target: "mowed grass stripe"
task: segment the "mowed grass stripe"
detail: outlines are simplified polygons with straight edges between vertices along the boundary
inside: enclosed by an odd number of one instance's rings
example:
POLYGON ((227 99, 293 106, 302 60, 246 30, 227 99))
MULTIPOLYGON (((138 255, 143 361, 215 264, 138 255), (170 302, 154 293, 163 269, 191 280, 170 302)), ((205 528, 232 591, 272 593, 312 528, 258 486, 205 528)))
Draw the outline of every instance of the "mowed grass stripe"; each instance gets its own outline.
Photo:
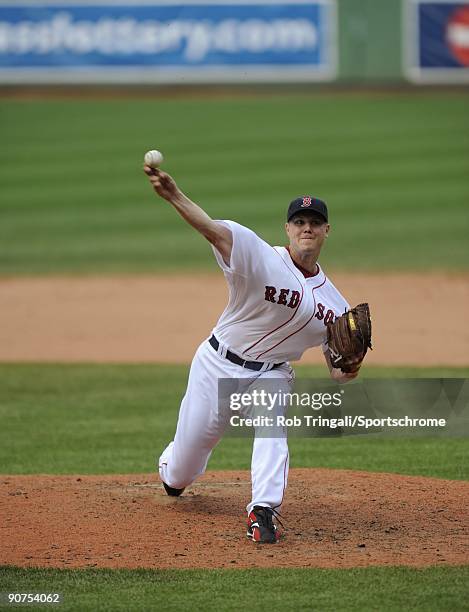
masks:
POLYGON ((345 570, 323 569, 275 569, 269 570, 252 568, 248 570, 102 570, 96 569, 78 570, 22 569, 5 566, 0 568, 0 581, 4 592, 44 593, 59 592, 63 596, 60 610, 94 611, 135 610, 184 610, 233 611, 254 609, 264 612, 276 611, 311 610, 351 611, 376 610, 390 611, 415 610, 430 612, 467 610, 469 566, 415 568, 395 567, 375 567, 345 570))
MULTIPOLYGON (((446 143, 444 156, 442 156, 441 144, 434 136, 422 136, 411 142, 403 143, 393 140, 386 142, 386 135, 371 143, 368 136, 362 134, 357 138, 352 138, 348 141, 340 139, 340 144, 327 142, 315 151, 308 151, 306 158, 302 146, 282 165, 288 173, 308 169, 308 173, 320 171, 328 179, 337 169, 336 165, 343 164, 340 172, 355 175, 358 170, 362 178, 370 172, 370 167, 363 168, 361 164, 367 162, 383 172, 383 176, 392 174, 393 168, 405 167, 410 174, 414 168, 423 172, 433 166, 454 168, 457 175, 464 166, 467 154, 467 145, 460 141, 446 143), (309 167, 314 161, 314 168, 309 167)), ((24 160, 28 165, 28 175, 46 185, 51 179, 65 182, 72 170, 70 163, 74 156, 81 154, 80 169, 85 170, 90 178, 102 177, 103 170, 111 164, 113 169, 125 171, 129 174, 129 170, 141 171, 141 157, 136 158, 128 151, 122 152, 112 160, 99 158, 109 152, 109 145, 94 148, 91 157, 85 145, 82 150, 73 151, 73 146, 66 157, 58 146, 50 151, 44 150, 31 154, 31 158, 41 154, 41 158, 24 160)), ((270 140, 266 142, 256 142, 258 146, 243 150, 242 146, 221 153, 218 145, 204 148, 202 157, 198 151, 178 153, 176 160, 168 159, 168 164, 177 162, 179 172, 183 175, 229 168, 231 164, 236 164, 236 171, 251 171, 254 163, 260 171, 273 173, 269 163, 278 163, 279 151, 270 140), (263 144, 266 148, 265 152, 259 149, 263 144)), ((4 181, 6 186, 15 186, 17 178, 24 176, 24 168, 12 162, 11 158, 3 163, 4 181)), ((23 151, 12 146, 11 154, 22 155, 23 151)), ((215 174, 212 180, 220 180, 219 176, 215 174)), ((200 179, 208 179, 206 173, 200 179)), ((293 140, 291 146, 296 147, 293 140)))
MULTIPOLYGON (((155 460, 174 435, 180 401, 184 393, 188 372, 187 366, 130 365, 1 364, 0 372, 0 473, 9 474, 45 473, 68 474, 130 473, 155 472, 155 460)), ((391 472, 467 480, 469 476, 469 446, 465 438, 449 438, 387 439, 370 436, 332 438, 290 438, 291 467, 323 467, 391 472)), ((210 469, 250 469, 251 440, 226 437, 215 450, 209 465, 210 469)), ((469 369, 386 369, 365 367, 364 376, 457 377, 469 376, 469 369)), ((298 367, 298 376, 326 377, 325 367, 298 367)))
POLYGON ((0 154, 0 181, 4 187, 0 207, 0 274, 46 274, 74 272, 157 271, 186 267, 212 269, 213 258, 203 239, 188 242, 189 231, 166 204, 154 198, 140 170, 143 151, 156 145, 166 153, 167 167, 177 178, 181 186, 215 218, 233 218, 249 226, 271 242, 284 243, 282 226, 287 202, 296 195, 313 191, 329 200, 337 243, 331 240, 322 262, 337 268, 392 269, 396 266, 395 222, 399 224, 399 266, 425 271, 428 267, 468 269, 469 261, 463 233, 469 229, 465 203, 469 200, 466 166, 469 150, 466 95, 427 94, 411 96, 389 95, 279 96, 237 99, 53 101, 0 101, 0 120, 4 147, 0 154), (434 232, 440 227, 442 197, 445 203, 445 212, 459 232, 439 232, 439 261, 432 261, 434 232), (363 258, 363 248, 375 249, 379 245, 379 254, 363 258), (378 228, 379 236, 367 243, 363 239, 378 228), (165 238, 169 233, 174 239, 169 250, 165 238), (345 233, 348 239, 346 246, 340 240, 345 233))

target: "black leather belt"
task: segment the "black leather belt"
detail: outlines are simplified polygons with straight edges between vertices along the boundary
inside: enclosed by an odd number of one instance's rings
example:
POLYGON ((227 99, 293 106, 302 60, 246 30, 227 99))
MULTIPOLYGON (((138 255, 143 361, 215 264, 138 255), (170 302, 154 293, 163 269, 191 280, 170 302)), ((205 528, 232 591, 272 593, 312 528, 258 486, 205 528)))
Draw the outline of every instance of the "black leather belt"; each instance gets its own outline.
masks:
MULTIPOLYGON (((243 359, 234 353, 229 350, 227 350, 225 358, 231 362, 240 366, 251 370, 258 371, 262 369, 265 364, 264 362, 250 361, 243 360, 243 359)), ((219 342, 216 337, 212 335, 209 340, 210 345, 214 348, 215 351, 218 351, 219 346, 219 342)), ((274 369, 280 367, 283 363, 274 364, 274 366, 270 369, 274 369)))

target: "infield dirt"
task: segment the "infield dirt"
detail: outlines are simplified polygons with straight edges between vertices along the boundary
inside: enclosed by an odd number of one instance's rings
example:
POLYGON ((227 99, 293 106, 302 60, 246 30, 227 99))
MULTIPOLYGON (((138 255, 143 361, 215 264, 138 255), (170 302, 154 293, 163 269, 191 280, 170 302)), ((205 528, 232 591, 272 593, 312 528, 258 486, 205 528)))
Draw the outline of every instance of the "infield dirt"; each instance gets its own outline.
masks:
POLYGON ((465 564, 468 558, 469 522, 468 499, 469 483, 400 475, 321 469, 292 469, 283 511, 286 530, 277 545, 255 545, 245 537, 245 506, 250 494, 249 472, 209 472, 178 498, 167 497, 155 474, 116 476, 1 476, 0 481, 0 509, 2 517, 0 564, 64 568, 85 567, 132 568, 309 567, 338 568, 385 565, 427 566, 465 564))
MULTIPOLYGON (((0 327, 0 361, 105 362, 138 362, 189 363, 199 343, 208 336, 227 302, 227 288, 222 273, 206 275, 46 278, 16 278, 0 280, 0 313, 7 324, 0 327)), ((339 273, 331 275, 332 280, 352 305, 368 300, 372 311, 374 350, 367 355, 366 362, 374 365, 415 366, 467 366, 469 362, 469 327, 457 322, 469 309, 469 276, 444 274, 360 274, 339 273)), ((303 356, 302 363, 324 363, 320 349, 312 349, 303 356)))

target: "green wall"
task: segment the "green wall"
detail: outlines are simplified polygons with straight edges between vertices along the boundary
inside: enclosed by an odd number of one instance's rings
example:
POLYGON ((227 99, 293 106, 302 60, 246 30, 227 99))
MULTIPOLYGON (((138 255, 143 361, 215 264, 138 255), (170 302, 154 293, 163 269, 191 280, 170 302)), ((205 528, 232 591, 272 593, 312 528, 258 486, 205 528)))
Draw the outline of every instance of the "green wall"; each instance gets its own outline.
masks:
POLYGON ((378 80, 389 81, 402 80, 401 55, 401 15, 402 5, 401 0, 338 0, 339 54, 339 79, 344 80, 358 81, 356 80, 371 81, 378 80))

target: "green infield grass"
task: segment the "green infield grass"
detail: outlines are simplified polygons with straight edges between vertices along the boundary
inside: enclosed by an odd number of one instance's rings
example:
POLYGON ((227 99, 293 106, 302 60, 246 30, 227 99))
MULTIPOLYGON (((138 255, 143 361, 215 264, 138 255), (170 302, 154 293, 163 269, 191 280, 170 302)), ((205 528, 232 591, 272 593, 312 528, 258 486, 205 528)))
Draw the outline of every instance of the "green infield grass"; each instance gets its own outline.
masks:
MULTIPOLYGON (((469 566, 419 568, 418 569, 398 567, 367 568, 346 570, 306 569, 287 569, 265 570, 252 568, 248 570, 167 570, 163 571, 141 570, 132 571, 116 570, 69 570, 0 568, 0 585, 3 593, 61 593, 63 602, 56 607, 60 610, 93 611, 158 611, 168 610, 233 611, 246 610, 286 612, 301 610, 357 611, 374 610, 396 611, 413 610, 432 612, 467 610, 469 566)), ((17 607, 3 605, 0 610, 11 610, 17 607)), ((54 606, 42 606, 34 609, 50 609, 54 606)))
MULTIPOLYGON (((155 459, 174 434, 179 404, 185 389, 188 368, 184 366, 138 365, 52 365, 2 364, 0 370, 0 473, 11 474, 45 473, 60 474, 83 474, 151 472, 155 470, 155 459)), ((346 436, 338 438, 290 438, 291 467, 325 467, 415 474, 465 480, 469 477, 469 445, 466 438, 379 438, 370 434, 363 436, 346 436)), ((208 469, 250 469, 251 443, 249 439, 227 437, 215 448, 208 469)), ((468 377, 469 368, 435 370, 366 368, 362 369, 364 376, 468 377)), ((299 376, 325 376, 324 368, 303 366, 297 369, 299 376)))
POLYGON ((467 163, 469 156, 468 95, 463 93, 361 94, 352 93, 211 98, 64 100, 1 100, 0 203, 0 275, 78 273, 168 272, 180 269, 215 269, 215 263, 206 242, 182 222, 168 204, 155 198, 141 170, 144 151, 159 147, 166 155, 165 169, 174 174, 182 188, 214 218, 230 218, 248 226, 272 244, 285 243, 283 225, 286 206, 293 197, 311 192, 329 201, 332 233, 321 262, 336 269, 391 270, 468 270, 467 236, 469 232, 467 163))

